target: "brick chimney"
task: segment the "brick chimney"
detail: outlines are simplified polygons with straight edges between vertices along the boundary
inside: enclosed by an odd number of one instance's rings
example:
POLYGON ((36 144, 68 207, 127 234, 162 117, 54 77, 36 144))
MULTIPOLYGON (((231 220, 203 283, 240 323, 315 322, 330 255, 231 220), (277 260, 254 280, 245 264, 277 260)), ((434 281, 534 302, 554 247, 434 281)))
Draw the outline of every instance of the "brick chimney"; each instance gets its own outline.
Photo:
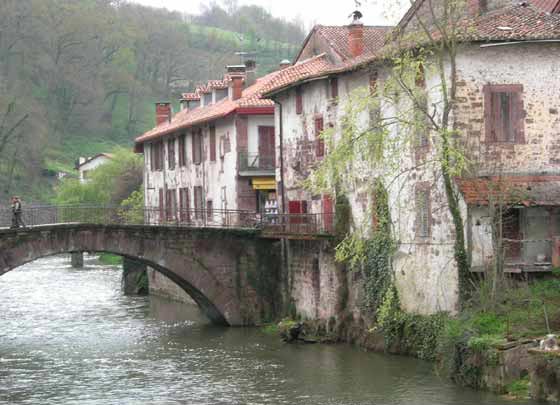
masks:
POLYGON ((486 12, 488 4, 488 0, 467 0, 467 10, 469 15, 474 16, 478 16, 486 12))
POLYGON ((171 103, 167 102, 159 102, 161 103, 156 103, 156 125, 158 126, 164 123, 167 123, 171 121, 172 115, 172 108, 171 103))
POLYGON ((364 48, 364 26, 360 19, 361 19, 361 12, 354 12, 353 14, 354 18, 352 22, 349 26, 349 51, 352 57, 357 57, 363 54, 364 48))
POLYGON ((231 65, 227 67, 227 72, 231 80, 230 94, 231 100, 236 100, 242 97, 243 88, 246 75, 246 65, 231 65))
POLYGON ((256 72, 257 66, 255 61, 253 60, 247 60, 245 61, 246 73, 246 78, 245 83, 246 87, 248 87, 252 85, 256 82, 256 72))

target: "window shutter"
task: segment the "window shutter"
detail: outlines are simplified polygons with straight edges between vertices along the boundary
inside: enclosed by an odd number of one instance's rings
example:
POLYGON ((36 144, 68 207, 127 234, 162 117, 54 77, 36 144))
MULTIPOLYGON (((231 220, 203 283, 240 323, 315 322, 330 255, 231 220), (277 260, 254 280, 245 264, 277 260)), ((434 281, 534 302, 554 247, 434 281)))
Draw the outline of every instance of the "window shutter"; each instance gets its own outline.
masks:
POLYGON ((323 157, 325 148, 324 141, 320 136, 324 128, 324 124, 323 117, 317 117, 315 120, 315 127, 316 149, 316 156, 319 157, 323 157))
POLYGON ((338 97, 338 78, 334 77, 336 78, 332 78, 330 82, 331 88, 331 98, 333 98, 333 99, 338 97))
POLYGON ((211 125, 209 133, 210 161, 215 162, 216 160, 216 129, 213 125, 212 127, 211 125))
POLYGON ((301 87, 297 87, 296 90, 296 114, 302 114, 303 110, 303 106, 302 91, 301 87))
POLYGON ((377 91, 378 72, 376 71, 375 71, 371 73, 369 79, 369 87, 370 95, 374 96, 377 92, 377 91))
POLYGON ((300 214, 301 212, 301 201, 289 201, 288 208, 289 215, 290 214, 300 214))
POLYGON ((416 191, 416 204, 417 224, 417 228, 416 232, 417 236, 422 238, 426 238, 430 236, 430 229, 431 225, 430 216, 430 194, 429 189, 421 188, 416 191))

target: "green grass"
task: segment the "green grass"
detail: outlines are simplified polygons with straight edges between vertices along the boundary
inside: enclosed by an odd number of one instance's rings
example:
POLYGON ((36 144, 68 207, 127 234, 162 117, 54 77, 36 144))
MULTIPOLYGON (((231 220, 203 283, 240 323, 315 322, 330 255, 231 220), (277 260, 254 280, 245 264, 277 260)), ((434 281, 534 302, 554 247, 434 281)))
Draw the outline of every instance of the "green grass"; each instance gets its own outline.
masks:
POLYGON ((515 381, 511 383, 506 386, 506 391, 509 396, 515 399, 529 399, 530 395, 529 396, 530 382, 528 376, 523 378, 515 381))

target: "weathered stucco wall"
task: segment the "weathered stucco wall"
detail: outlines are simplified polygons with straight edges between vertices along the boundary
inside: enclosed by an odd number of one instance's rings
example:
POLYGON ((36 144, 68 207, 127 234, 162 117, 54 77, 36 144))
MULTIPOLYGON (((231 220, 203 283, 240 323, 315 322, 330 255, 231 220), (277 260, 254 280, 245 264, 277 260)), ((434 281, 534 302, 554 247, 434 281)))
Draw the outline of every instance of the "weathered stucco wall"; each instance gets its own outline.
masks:
POLYGON ((560 99, 558 95, 560 91, 560 44, 522 44, 485 48, 473 44, 462 49, 457 58, 459 81, 456 118, 459 129, 464 133, 472 159, 476 161, 476 174, 481 175, 501 173, 529 174, 560 173, 560 99), (488 84, 517 84, 523 86, 522 95, 523 107, 525 111, 524 124, 524 143, 490 143, 484 127, 485 109, 483 87, 488 84), (489 61, 499 61, 499 63, 489 63, 489 61))

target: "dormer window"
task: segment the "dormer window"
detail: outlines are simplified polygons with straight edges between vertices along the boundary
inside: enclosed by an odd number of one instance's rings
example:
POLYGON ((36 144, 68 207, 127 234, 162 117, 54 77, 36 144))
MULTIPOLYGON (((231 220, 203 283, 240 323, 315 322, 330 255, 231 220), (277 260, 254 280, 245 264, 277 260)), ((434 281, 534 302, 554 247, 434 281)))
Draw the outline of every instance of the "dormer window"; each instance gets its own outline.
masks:
POLYGON ((216 89, 215 92, 215 101, 216 103, 228 97, 228 89, 226 88, 224 89, 216 89))
POLYGON ((203 105, 206 106, 211 105, 212 103, 212 93, 206 93, 204 94, 203 95, 203 105))

